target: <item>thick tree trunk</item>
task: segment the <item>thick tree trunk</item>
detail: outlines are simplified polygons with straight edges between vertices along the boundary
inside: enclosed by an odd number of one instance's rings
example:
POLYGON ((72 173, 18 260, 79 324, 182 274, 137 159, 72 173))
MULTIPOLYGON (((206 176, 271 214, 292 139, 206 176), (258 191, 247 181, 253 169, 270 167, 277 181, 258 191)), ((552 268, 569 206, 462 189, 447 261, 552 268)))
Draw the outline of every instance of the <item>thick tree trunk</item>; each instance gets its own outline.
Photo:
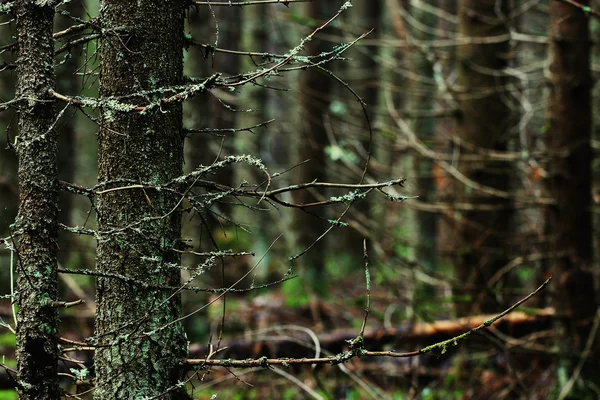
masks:
MULTIPOLYGON (((549 175, 547 187, 556 204, 545 209, 546 235, 549 242, 549 250, 565 254, 552 260, 552 268, 556 287, 554 303, 558 314, 564 317, 558 325, 559 347, 567 354, 572 354, 583 347, 589 330, 589 318, 593 316, 597 307, 592 275, 585 268, 590 267, 593 260, 592 247, 591 188, 591 172, 592 152, 590 148, 591 130, 591 90, 593 83, 590 68, 590 57, 591 43, 589 37, 588 18, 584 13, 570 5, 552 1, 550 5, 550 79, 548 103, 548 130, 545 137, 545 142, 548 152, 553 156, 547 167, 549 175)), ((585 5, 589 5, 589 1, 580 1, 585 5)))
MULTIPOLYGON (((509 50, 508 25, 501 19, 508 15, 508 0, 460 0, 459 5, 459 36, 466 38, 481 38, 506 35, 506 40, 496 40, 486 43, 474 42, 458 46, 457 57, 460 116, 457 123, 456 137, 461 141, 460 155, 472 153, 472 148, 484 150, 507 150, 507 132, 510 127, 510 112, 504 91, 507 80, 501 73, 508 65, 509 50)), ((458 295, 466 296, 467 301, 464 306, 459 306, 459 314, 475 311, 490 312, 497 310, 488 280, 497 270, 506 264, 506 255, 503 247, 509 226, 510 211, 454 211, 455 239, 453 261, 457 279, 465 286, 458 289, 458 295)), ((504 165, 492 162, 459 162, 459 171, 468 178, 482 185, 507 191, 509 183, 509 173, 504 165)), ((464 182, 455 181, 455 195, 457 201, 506 207, 510 205, 508 200, 485 193, 464 182)))
MULTIPOLYGON (((174 387, 182 380, 180 362, 187 354, 187 344, 181 323, 172 323, 180 314, 180 298, 172 293, 149 289, 144 284, 178 285, 180 280, 179 257, 173 250, 179 246, 181 232, 180 213, 176 208, 180 197, 164 191, 132 189, 121 189, 102 194, 98 199, 98 228, 101 233, 97 253, 97 271, 124 275, 141 283, 136 284, 115 279, 99 278, 97 282, 97 305, 96 336, 99 346, 95 354, 96 386, 95 399, 130 399, 161 395, 162 399, 188 398, 185 391, 174 387)), ((183 67, 184 2, 177 0, 146 2, 116 0, 104 2, 100 11, 105 35, 101 49, 101 97, 124 96, 121 101, 142 106, 161 98, 162 93, 153 90, 181 84, 183 67), (146 90, 144 95, 134 94, 146 90)), ((182 106, 170 102, 151 112, 127 113, 107 108, 102 109, 102 122, 99 134, 99 182, 106 189, 127 186, 122 180, 158 185, 165 184, 182 173, 183 153, 182 106)))
POLYGON ((57 370, 59 350, 57 340, 59 329, 59 315, 52 302, 57 300, 57 200, 58 190, 57 167, 57 136, 54 130, 55 108, 47 92, 55 85, 53 53, 53 25, 54 9, 43 2, 28 0, 19 0, 14 3, 17 23, 16 29, 18 46, 17 74, 18 78, 16 96, 19 101, 19 136, 18 141, 20 204, 15 231, 20 232, 17 249, 19 268, 18 282, 17 349, 18 390, 20 399, 59 399, 59 391, 57 370))

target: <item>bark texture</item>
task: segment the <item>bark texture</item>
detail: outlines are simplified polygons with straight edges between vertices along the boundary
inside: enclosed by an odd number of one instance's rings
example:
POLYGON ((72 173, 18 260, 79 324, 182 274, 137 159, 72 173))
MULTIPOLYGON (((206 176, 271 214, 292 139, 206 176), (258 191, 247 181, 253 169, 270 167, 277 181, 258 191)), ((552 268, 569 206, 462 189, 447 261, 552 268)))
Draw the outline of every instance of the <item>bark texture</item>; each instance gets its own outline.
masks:
POLYGON ((20 205, 15 230, 20 233, 18 247, 19 274, 18 279, 17 350, 18 390, 20 399, 59 399, 57 367, 59 351, 57 341, 59 326, 59 315, 52 302, 58 298, 57 281, 57 199, 58 191, 57 168, 57 137, 54 130, 55 108, 47 92, 55 85, 53 54, 53 23, 54 9, 43 2, 28 0, 15 1, 16 28, 18 48, 16 97, 19 101, 19 136, 18 140, 20 205))
MULTIPOLYGON (((502 72, 508 65, 509 49, 508 26, 503 19, 508 15, 508 0, 462 0, 458 2, 459 24, 459 35, 466 38, 482 38, 506 35, 506 40, 476 41, 459 46, 457 51, 458 85, 460 91, 458 97, 460 111, 455 134, 459 140, 460 154, 467 154, 479 151, 506 150, 511 118, 504 91, 507 80, 502 72)), ((459 289, 457 294, 465 297, 465 305, 458 307, 461 314, 478 311, 492 312, 498 309, 493 299, 492 288, 488 287, 488 280, 497 270, 507 263, 504 246, 509 225, 510 211, 455 211, 453 216, 455 225, 453 262, 457 278, 464 286, 459 289)), ((459 169, 467 178, 487 187, 507 191, 509 182, 509 173, 504 165, 489 161, 477 162, 459 161, 459 169)), ((481 191, 464 181, 456 181, 455 194, 457 201, 478 204, 485 204, 508 208, 510 204, 509 200, 481 191)))
MULTIPOLYGON (((557 251, 560 255, 553 259, 552 267, 557 286, 554 302, 558 314, 565 317, 558 331, 561 342, 560 348, 568 353, 584 346, 589 326, 584 323, 586 319, 593 316, 597 307, 592 275, 584 269, 590 266, 593 260, 592 248, 591 177, 592 152, 590 147, 591 131, 591 91, 593 84, 590 68, 590 46, 588 18, 584 13, 568 4, 553 1, 550 5, 550 79, 547 116, 548 129, 545 139, 546 149, 553 156, 547 167, 548 174, 547 187, 556 204, 546 209, 546 236, 549 242, 549 251, 557 251)), ((589 5, 589 1, 582 1, 582 5, 589 5)))
MULTIPOLYGON (((102 194, 98 199, 98 223, 102 238, 98 241, 97 258, 97 271, 123 275, 140 283, 100 277, 97 281, 97 304, 96 337, 100 345, 95 352, 96 389, 94 393, 95 399, 132 399, 157 396, 169 399, 187 398, 185 390, 175 387, 182 379, 180 363, 187 353, 187 344, 182 325, 173 321, 180 315, 180 300, 178 294, 150 289, 146 284, 176 285, 180 282, 179 257, 173 249, 179 247, 181 230, 178 196, 163 190, 122 189, 102 194)), ((142 182, 153 185, 164 185, 182 173, 183 155, 182 105, 171 103, 141 113, 116 111, 111 105, 116 105, 114 100, 143 106, 158 101, 166 95, 159 90, 182 83, 185 3, 178 0, 149 1, 107 0, 101 6, 101 18, 105 34, 101 49, 101 95, 104 101, 99 139, 99 182, 106 189, 142 182)))

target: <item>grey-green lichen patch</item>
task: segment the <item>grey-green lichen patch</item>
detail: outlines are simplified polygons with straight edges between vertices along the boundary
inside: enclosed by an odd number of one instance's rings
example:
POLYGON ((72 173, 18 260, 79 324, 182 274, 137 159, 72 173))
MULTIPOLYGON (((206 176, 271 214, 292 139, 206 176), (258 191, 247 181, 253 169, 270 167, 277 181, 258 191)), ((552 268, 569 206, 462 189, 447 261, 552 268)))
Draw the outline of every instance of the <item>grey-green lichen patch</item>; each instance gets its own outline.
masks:
POLYGON ((12 12, 13 4, 12 2, 6 2, 8 3, 0 4, 0 13, 2 13, 3 14, 12 12))
POLYGON ((352 7, 352 5, 350 1, 346 1, 340 8, 339 12, 342 12, 352 7))
POLYGON ((328 220, 329 224, 330 224, 337 227, 347 227, 348 225, 347 223, 337 220, 328 220))
POLYGON ((333 203, 342 203, 348 205, 350 205, 356 201, 365 198, 367 194, 366 192, 363 192, 358 189, 354 191, 343 196, 337 197, 331 197, 330 200, 333 203))

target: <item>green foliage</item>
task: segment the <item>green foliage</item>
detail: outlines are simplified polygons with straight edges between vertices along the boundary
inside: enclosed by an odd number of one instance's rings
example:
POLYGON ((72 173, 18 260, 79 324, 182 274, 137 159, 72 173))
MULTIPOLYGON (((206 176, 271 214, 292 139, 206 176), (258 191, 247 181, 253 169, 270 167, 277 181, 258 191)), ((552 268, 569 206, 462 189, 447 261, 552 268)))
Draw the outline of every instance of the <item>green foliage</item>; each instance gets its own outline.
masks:
POLYGON ((0 334, 0 348, 7 348, 14 349, 16 346, 16 336, 11 332, 6 332, 2 334, 0 334))
POLYGON ((295 308, 301 307, 306 305, 310 302, 310 298, 303 281, 300 277, 296 279, 292 279, 287 281, 282 284, 282 290, 281 290, 284 295, 286 307, 295 308))
POLYGON ((334 100, 330 103, 329 107, 329 111, 334 115, 338 117, 344 117, 348 115, 348 108, 346 104, 338 100, 334 100))
POLYGON ((352 164, 356 165, 358 162, 358 157, 354 153, 343 148, 343 144, 341 142, 340 145, 327 146, 324 151, 329 158, 333 161, 343 161, 352 164))
POLYGON ((14 390, 0 390, 0 400, 17 400, 18 398, 17 392, 14 390))
POLYGON ((313 28, 318 26, 318 21, 316 20, 295 12, 290 12, 288 15, 288 20, 291 22, 307 27, 313 28))

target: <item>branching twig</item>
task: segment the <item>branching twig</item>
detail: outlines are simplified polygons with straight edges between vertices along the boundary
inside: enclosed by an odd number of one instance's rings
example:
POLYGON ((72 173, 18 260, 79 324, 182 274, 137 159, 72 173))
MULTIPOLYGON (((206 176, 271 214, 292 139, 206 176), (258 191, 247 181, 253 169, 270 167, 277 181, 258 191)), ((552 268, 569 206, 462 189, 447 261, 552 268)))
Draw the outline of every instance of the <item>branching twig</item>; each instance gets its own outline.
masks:
POLYGON ((432 352, 438 352, 443 355, 449 346, 454 346, 472 334, 490 326, 514 310, 537 294, 549 284, 551 276, 533 292, 504 311, 474 328, 462 334, 451 339, 440 342, 413 352, 399 353, 391 351, 369 351, 363 348, 359 337, 350 341, 351 346, 351 350, 329 357, 304 358, 294 359, 286 359, 280 358, 270 359, 263 357, 256 359, 243 360, 223 359, 190 359, 184 360, 184 365, 205 367, 214 366, 221 366, 231 368, 236 368, 259 367, 268 368, 272 365, 280 365, 285 366, 315 364, 330 364, 335 365, 339 363, 347 361, 355 357, 387 357, 400 358, 413 357, 432 352))

